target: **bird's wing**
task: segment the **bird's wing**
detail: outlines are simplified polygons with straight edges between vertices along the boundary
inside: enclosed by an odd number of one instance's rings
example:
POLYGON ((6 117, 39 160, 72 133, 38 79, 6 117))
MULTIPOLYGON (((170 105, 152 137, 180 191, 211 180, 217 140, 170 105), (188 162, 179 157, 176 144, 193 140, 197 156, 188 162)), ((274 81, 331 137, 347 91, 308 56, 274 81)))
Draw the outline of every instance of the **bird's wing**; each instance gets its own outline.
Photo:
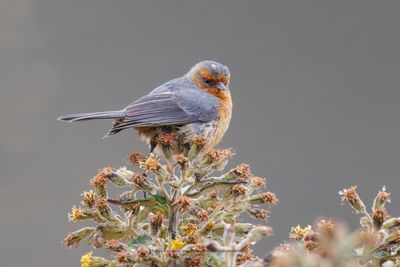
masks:
POLYGON ((189 80, 185 78, 179 78, 166 83, 155 89, 149 94, 127 106, 124 110, 126 115, 123 121, 115 125, 111 131, 119 131, 126 128, 133 127, 153 127, 160 126, 179 125, 196 122, 206 122, 215 119, 217 116, 219 102, 216 97, 199 89, 189 80))

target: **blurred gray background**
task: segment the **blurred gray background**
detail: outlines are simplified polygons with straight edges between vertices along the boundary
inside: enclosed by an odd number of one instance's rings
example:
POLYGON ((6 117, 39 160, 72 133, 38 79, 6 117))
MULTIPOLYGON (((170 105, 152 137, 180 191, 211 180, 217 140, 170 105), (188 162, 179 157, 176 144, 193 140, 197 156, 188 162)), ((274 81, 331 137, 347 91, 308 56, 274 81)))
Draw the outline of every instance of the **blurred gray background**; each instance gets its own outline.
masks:
POLYGON ((101 138, 111 125, 108 121, 68 124, 55 121, 59 115, 72 112, 98 111, 122 108, 161 83, 181 75, 199 60, 214 59, 229 66, 232 73, 231 89, 235 104, 232 124, 221 145, 235 148, 237 155, 230 166, 243 162, 251 163, 256 174, 268 178, 269 188, 278 194, 280 201, 268 223, 275 228, 275 235, 263 241, 255 248, 259 256, 285 240, 291 225, 312 223, 316 217, 323 215, 345 220, 354 228, 359 220, 349 208, 340 206, 338 190, 357 183, 362 195, 369 205, 380 186, 386 184, 394 197, 389 211, 399 215, 400 191, 400 1, 390 1, 133 1, 0 0, 0 230, 0 266, 78 266, 80 257, 88 248, 84 246, 68 251, 60 244, 66 233, 78 227, 67 221, 67 214, 73 204, 79 204, 80 193, 89 187, 88 180, 101 167, 109 164, 116 167, 123 165, 127 154, 134 150, 144 149, 131 130, 105 140, 101 138))

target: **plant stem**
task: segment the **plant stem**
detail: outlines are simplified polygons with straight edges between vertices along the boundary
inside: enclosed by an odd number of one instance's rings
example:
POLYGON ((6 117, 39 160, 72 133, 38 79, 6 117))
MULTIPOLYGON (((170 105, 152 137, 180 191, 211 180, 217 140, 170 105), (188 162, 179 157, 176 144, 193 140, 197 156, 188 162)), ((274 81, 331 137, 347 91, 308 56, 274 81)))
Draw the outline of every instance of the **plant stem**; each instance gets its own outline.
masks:
POLYGON ((169 219, 168 232, 171 239, 172 240, 174 240, 176 238, 177 226, 178 216, 176 208, 170 206, 169 213, 169 219))

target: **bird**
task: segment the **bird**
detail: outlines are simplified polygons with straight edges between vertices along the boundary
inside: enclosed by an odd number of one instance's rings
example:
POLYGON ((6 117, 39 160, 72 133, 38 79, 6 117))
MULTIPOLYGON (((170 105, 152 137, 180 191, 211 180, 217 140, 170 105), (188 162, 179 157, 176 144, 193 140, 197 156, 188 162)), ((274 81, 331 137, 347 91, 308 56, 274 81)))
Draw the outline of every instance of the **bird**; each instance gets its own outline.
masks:
POLYGON ((220 142, 227 130, 231 120, 233 103, 229 87, 231 75, 227 66, 212 60, 205 60, 196 64, 184 75, 164 83, 151 91, 151 92, 120 110, 73 114, 61 116, 57 120, 70 122, 103 119, 114 119, 113 124, 110 130, 104 137, 108 137, 116 134, 123 130, 131 128, 136 130, 141 140, 148 144, 150 148, 150 153, 162 154, 163 150, 160 141, 164 136, 172 137, 173 151, 177 154, 187 152, 196 137, 204 138, 205 142, 200 154, 208 153, 220 142))

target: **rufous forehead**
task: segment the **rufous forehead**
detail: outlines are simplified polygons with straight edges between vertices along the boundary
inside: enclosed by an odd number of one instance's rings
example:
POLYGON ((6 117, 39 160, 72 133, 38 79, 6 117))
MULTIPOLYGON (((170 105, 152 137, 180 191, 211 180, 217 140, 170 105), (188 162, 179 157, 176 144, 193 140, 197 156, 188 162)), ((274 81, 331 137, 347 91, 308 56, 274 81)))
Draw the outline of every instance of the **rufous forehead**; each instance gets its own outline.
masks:
POLYGON ((217 69, 214 70, 214 69, 209 70, 208 68, 202 68, 199 72, 200 76, 206 79, 215 80, 225 80, 229 79, 229 74, 227 71, 226 73, 222 72, 217 69))

